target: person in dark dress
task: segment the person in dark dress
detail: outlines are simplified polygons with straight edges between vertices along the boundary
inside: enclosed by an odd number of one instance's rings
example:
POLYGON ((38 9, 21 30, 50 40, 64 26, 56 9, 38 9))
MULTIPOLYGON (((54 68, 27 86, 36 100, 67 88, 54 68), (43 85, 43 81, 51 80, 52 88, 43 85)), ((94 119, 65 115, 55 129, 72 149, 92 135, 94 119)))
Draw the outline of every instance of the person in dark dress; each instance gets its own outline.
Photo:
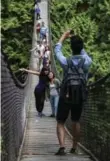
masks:
POLYGON ((38 112, 39 117, 42 117, 43 116, 42 112, 44 108, 44 104, 45 98, 46 89, 48 86, 49 81, 49 77, 48 76, 49 72, 48 68, 42 68, 42 69, 39 76, 39 82, 37 86, 35 88, 34 93, 36 101, 36 108, 38 112))
POLYGON ((35 98, 36 109, 38 113, 38 116, 41 117, 43 116, 42 112, 44 107, 45 95, 47 85, 48 87, 49 80, 49 76, 48 78, 49 73, 49 69, 45 67, 44 66, 40 72, 32 70, 24 69, 25 68, 20 69, 20 71, 24 71, 30 73, 30 74, 34 74, 39 76, 39 81, 35 88, 34 92, 35 98))

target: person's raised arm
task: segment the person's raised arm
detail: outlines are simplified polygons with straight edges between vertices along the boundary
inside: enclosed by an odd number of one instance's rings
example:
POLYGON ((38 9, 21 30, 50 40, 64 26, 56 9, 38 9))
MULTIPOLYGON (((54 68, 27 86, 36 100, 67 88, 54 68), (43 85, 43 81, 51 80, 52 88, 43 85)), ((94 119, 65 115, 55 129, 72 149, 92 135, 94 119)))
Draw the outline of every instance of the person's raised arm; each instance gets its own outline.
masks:
POLYGON ((58 60, 61 64, 62 65, 67 65, 66 57, 64 56, 61 50, 62 48, 62 44, 65 39, 70 37, 71 35, 70 31, 71 33, 70 29, 69 31, 65 32, 60 38, 58 42, 55 47, 55 51, 54 49, 55 53, 55 54, 58 60))
POLYGON ((71 31, 69 30, 63 34, 60 38, 58 42, 59 43, 61 43, 62 44, 64 40, 70 37, 71 37, 71 31))
POLYGON ((18 70, 23 71, 24 71, 28 73, 38 75, 39 77, 40 73, 40 72, 32 70, 24 69, 26 68, 22 68, 18 70))

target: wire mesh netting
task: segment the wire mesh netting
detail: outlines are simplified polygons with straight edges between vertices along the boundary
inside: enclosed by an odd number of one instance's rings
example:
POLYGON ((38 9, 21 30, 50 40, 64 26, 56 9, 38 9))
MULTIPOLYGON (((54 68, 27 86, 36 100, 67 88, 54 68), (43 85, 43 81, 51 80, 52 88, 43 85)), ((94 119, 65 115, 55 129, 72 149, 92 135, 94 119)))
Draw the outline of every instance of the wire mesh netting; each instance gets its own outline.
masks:
MULTIPOLYGON (((98 83, 91 86, 89 86, 88 100, 87 101, 84 105, 81 121, 81 138, 80 143, 83 145, 95 155, 100 161, 109 161, 110 159, 110 76, 109 78, 105 80, 105 79, 100 80, 98 83)), ((68 129, 72 134, 72 123, 69 116, 66 124, 68 129)))
MULTIPOLYGON (((20 148, 23 138, 25 128, 27 120, 28 112, 30 105, 31 100, 29 99, 31 98, 30 95, 32 95, 33 90, 31 87, 32 78, 31 75, 26 74, 25 72, 17 71, 14 74, 10 67, 10 65, 7 56, 2 53, 1 58, 1 127, 1 139, 2 144, 1 157, 2 161, 16 161, 18 157, 20 148)), ((35 28, 35 24, 34 22, 33 32, 33 38, 32 47, 34 46, 35 28)), ((30 59, 29 68, 31 68, 33 67, 32 60, 32 54, 31 52, 30 59)), ((35 15, 34 17, 34 21, 35 21, 35 15)))
MULTIPOLYGON (((22 79, 20 83, 13 74, 9 66, 9 64, 7 64, 6 56, 2 55, 1 58, 1 121, 2 129, 1 127, 2 139, 2 161, 15 161, 17 158, 19 151, 20 146, 22 141, 24 130, 25 125, 26 121, 26 116, 27 108, 29 103, 29 99, 27 91, 30 85, 29 83, 29 79, 26 79, 26 73, 25 76, 26 81, 22 83, 23 80, 22 79)), ((21 74, 23 78, 23 74, 21 72, 21 74)))
POLYGON ((99 161, 109 161, 110 159, 110 80, 108 79, 103 82, 102 82, 92 87, 91 88, 89 91, 89 95, 88 100, 85 104, 84 111, 82 117, 81 123, 82 128, 82 132, 81 143, 85 145, 86 148, 90 149, 95 156, 101 160, 99 161))

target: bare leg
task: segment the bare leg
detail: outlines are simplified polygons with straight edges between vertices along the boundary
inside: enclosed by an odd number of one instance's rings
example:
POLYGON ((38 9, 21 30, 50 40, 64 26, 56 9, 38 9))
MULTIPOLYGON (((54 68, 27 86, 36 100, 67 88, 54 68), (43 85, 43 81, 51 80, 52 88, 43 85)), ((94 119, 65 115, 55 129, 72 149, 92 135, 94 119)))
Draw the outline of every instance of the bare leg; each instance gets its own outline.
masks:
POLYGON ((79 143, 80 135, 80 123, 78 122, 74 122, 73 125, 73 148, 76 149, 77 147, 78 141, 79 143))
POLYGON ((65 131, 64 124, 62 123, 57 123, 57 136, 59 141, 60 147, 64 147, 65 145, 65 131))

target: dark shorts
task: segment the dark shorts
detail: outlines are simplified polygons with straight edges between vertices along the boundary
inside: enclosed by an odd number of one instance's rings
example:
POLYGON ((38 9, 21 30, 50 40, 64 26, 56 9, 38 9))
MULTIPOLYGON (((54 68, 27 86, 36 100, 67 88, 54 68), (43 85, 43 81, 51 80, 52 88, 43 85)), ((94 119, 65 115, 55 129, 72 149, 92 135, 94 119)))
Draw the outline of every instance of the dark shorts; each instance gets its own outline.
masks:
POLYGON ((74 122, 79 122, 81 116, 82 110, 82 103, 76 105, 65 103, 63 98, 60 97, 59 100, 58 106, 57 117, 56 118, 58 122, 65 123, 65 122, 68 117, 70 110, 71 112, 71 120, 74 122))
POLYGON ((42 34, 41 32, 42 39, 46 39, 46 34, 42 34))

